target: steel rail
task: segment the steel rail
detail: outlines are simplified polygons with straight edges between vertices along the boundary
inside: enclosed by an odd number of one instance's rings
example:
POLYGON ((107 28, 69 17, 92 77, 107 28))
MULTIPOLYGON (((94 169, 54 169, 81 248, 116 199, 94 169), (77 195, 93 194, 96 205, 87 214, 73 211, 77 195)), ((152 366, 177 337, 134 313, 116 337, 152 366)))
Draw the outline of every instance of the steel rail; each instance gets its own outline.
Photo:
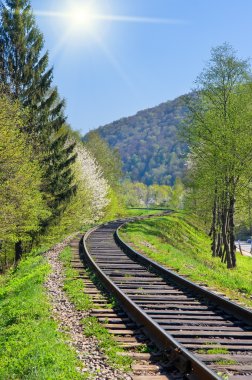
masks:
MULTIPOLYGON (((122 291, 98 266, 89 253, 86 242, 89 236, 101 226, 99 226, 88 231, 84 236, 82 241, 83 247, 83 254, 86 261, 99 278, 108 291, 112 293, 116 298, 120 305, 133 321, 140 325, 153 342, 161 349, 165 352, 167 350, 167 356, 172 358, 173 364, 181 370, 188 379, 193 380, 221 380, 221 378, 194 355, 191 353, 182 345, 168 333, 143 310, 122 291)), ((117 240, 119 241, 118 231, 116 231, 117 240)), ((134 257, 138 253, 132 250, 134 257)), ((127 246, 127 250, 131 250, 125 243, 124 249, 127 246)), ((122 221, 122 226, 126 222, 122 221)))

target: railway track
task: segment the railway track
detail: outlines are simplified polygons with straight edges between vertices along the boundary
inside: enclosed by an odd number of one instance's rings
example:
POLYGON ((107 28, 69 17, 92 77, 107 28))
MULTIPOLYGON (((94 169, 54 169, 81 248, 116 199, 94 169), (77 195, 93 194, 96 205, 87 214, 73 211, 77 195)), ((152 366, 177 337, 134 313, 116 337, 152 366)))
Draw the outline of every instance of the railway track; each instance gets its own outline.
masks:
MULTIPOLYGON (((94 317, 100 322, 102 326, 107 328, 109 332, 118 345, 118 355, 128 356, 132 361, 130 373, 127 379, 134 380, 183 380, 183 376, 174 366, 170 364, 166 357, 153 344, 146 334, 141 330, 139 325, 135 323, 115 301, 103 286, 99 279, 90 271, 79 247, 79 239, 75 238, 70 244, 72 251, 72 258, 71 262, 72 266, 78 273, 78 279, 82 279, 84 283, 85 292, 89 297, 92 303, 92 307, 89 311, 89 316, 94 317)), ((120 374, 117 379, 121 379, 120 374)))
MULTIPOLYGON (((107 290, 117 299, 124 314, 124 320, 128 318, 135 323, 138 329, 156 345, 170 366, 174 365, 186 379, 207 379, 252 380, 252 312, 212 292, 193 283, 169 270, 164 268, 136 252, 126 245, 119 237, 118 230, 125 222, 121 220, 105 224, 88 232, 83 239, 83 251, 86 263, 91 267, 107 290)), ((119 336, 122 319, 112 316, 109 311, 106 316, 99 315, 99 318, 107 318, 110 323, 110 331, 115 330, 119 336)))

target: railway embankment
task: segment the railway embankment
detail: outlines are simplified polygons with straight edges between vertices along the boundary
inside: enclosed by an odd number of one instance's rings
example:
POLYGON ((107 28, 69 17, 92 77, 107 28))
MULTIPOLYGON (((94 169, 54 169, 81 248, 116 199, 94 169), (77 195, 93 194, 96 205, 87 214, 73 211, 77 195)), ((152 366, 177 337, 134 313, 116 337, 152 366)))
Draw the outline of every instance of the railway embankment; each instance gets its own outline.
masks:
POLYGON ((148 256, 148 257, 204 286, 205 285, 218 292, 221 292, 235 301, 241 303, 247 307, 252 307, 252 261, 251 257, 243 256, 237 251, 237 268, 230 270, 226 268, 226 264, 221 262, 219 258, 212 257, 210 250, 211 241, 207 234, 194 216, 181 212, 160 217, 140 220, 125 225, 120 231, 122 238, 138 251, 148 256))

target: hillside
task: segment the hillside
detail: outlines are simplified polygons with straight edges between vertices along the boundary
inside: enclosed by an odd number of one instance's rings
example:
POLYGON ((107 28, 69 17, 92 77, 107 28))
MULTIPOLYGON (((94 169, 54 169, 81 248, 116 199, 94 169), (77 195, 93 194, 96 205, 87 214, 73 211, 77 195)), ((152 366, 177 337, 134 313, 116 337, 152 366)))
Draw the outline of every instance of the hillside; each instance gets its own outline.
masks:
POLYGON ((156 107, 144 110, 131 117, 123 118, 110 124, 101 127, 97 130, 101 136, 108 142, 111 147, 118 149, 121 155, 126 175, 133 181, 139 181, 149 185, 153 183, 173 185, 175 178, 183 176, 184 165, 186 146, 179 141, 177 135, 178 125, 186 114, 186 108, 183 101, 184 97, 182 96, 172 101, 165 102, 156 107))

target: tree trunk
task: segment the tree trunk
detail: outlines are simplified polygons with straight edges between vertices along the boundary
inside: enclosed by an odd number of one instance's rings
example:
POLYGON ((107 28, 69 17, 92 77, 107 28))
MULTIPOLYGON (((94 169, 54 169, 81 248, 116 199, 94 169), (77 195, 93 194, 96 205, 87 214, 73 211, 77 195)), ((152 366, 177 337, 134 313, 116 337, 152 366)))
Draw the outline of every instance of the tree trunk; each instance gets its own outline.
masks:
POLYGON ((215 257, 217 256, 216 247, 217 247, 217 243, 216 238, 217 238, 216 233, 216 229, 217 211, 217 197, 216 193, 217 191, 215 189, 215 194, 213 207, 212 214, 212 226, 211 230, 212 234, 212 256, 215 257))
POLYGON ((222 233, 218 232, 217 239, 217 243, 216 256, 222 258, 223 254, 222 245, 222 241, 221 234, 222 233))
POLYGON ((226 255, 227 268, 232 268, 232 261, 231 256, 229 243, 228 238, 228 211, 225 207, 222 213, 222 237, 224 246, 224 250, 226 255))
POLYGON ((15 265, 17 265, 20 260, 21 260, 23 251, 22 248, 22 242, 21 240, 15 243, 15 265))
POLYGON ((236 266, 236 253, 235 238, 234 229, 235 227, 234 222, 235 204, 235 200, 234 196, 231 196, 230 200, 229 215, 229 233, 230 235, 229 240, 230 250, 231 268, 237 267, 236 266))

